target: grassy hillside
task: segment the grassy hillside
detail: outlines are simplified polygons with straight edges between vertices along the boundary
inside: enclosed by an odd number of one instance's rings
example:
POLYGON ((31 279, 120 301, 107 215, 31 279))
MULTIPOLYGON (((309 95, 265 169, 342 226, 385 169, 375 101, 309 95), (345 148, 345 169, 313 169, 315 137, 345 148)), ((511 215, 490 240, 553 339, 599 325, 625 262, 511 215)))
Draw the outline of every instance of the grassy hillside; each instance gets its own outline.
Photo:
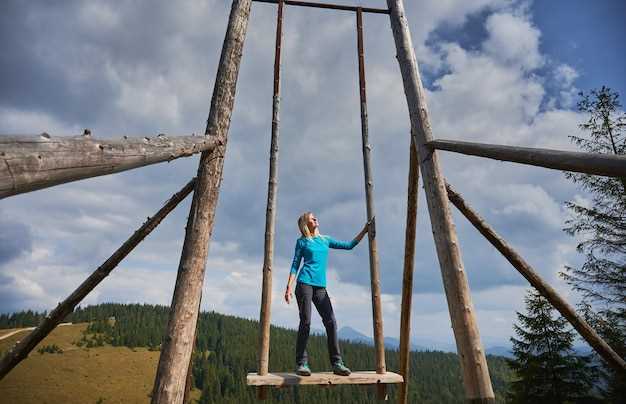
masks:
MULTIPOLYGON (((59 327, 38 346, 25 361, 21 363, 6 377, 0 381, 0 403, 14 404, 33 403, 147 403, 154 379, 159 352, 149 351, 145 348, 130 349, 126 347, 116 347, 108 346, 92 348, 79 348, 72 342, 80 340, 88 324, 84 323, 75 325, 59 327), (37 353, 38 349, 47 345, 57 345, 63 350, 63 354, 37 353)), ((0 351, 5 351, 27 333, 23 332, 0 341, 0 351)), ((1 336, 7 334, 9 330, 2 330, 1 336)), ((195 391, 195 396, 199 399, 199 391, 195 391)))

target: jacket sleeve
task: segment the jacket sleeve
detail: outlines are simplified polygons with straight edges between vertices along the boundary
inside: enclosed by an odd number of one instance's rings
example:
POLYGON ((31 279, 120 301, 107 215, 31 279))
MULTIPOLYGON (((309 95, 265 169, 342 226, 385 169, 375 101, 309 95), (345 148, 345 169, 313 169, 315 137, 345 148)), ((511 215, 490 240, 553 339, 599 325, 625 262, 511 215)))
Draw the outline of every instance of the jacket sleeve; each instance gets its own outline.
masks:
POLYGON ((358 243, 356 240, 349 241, 344 241, 336 240, 329 236, 326 236, 329 242, 329 248, 350 250, 354 248, 358 243))
POLYGON ((291 267, 290 272, 290 274, 296 274, 298 271, 302 258, 302 252, 303 244, 299 238, 296 242, 294 256, 291 267))

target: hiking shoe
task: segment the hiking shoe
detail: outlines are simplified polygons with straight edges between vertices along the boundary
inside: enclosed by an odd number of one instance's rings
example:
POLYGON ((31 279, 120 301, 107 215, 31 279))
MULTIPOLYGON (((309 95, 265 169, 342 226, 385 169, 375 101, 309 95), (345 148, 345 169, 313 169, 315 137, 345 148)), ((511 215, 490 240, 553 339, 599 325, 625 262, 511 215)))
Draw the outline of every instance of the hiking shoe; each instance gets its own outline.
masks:
POLYGON ((343 362, 342 361, 338 361, 333 364, 333 373, 337 375, 345 376, 349 376, 351 374, 351 370, 345 366, 343 362))
POLYGON ((307 363, 306 363, 299 365, 296 370, 296 374, 300 376, 311 376, 311 371, 307 363))

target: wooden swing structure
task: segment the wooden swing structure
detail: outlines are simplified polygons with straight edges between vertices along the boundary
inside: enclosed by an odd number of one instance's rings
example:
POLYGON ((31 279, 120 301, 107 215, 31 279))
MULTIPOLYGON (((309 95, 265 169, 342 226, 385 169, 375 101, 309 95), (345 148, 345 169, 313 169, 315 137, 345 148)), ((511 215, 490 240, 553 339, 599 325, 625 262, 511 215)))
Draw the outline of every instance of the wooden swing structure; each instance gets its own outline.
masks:
POLYGON ((45 133, 37 136, 0 136, 0 199, 71 181, 122 171, 202 152, 197 176, 176 193, 68 297, 49 313, 42 323, 0 359, 0 379, 4 378, 47 335, 193 190, 193 195, 166 334, 164 338, 151 403, 181 403, 186 401, 191 387, 191 361, 208 249, 219 191, 238 74, 252 1, 278 4, 271 143, 257 373, 247 375, 248 384, 259 388, 259 399, 266 396, 268 386, 303 385, 376 384, 379 399, 386 399, 386 383, 400 383, 399 403, 406 404, 408 399, 410 322, 419 170, 421 169, 432 229, 462 372, 466 401, 470 403, 494 403, 495 399, 448 202, 452 202, 476 228, 571 324, 601 357, 618 372, 626 372, 626 363, 524 259, 489 226, 445 180, 441 172, 437 149, 562 170, 617 177, 626 183, 626 157, 484 144, 445 140, 433 140, 426 102, 402 0, 387 0, 388 9, 380 9, 287 0, 233 0, 213 93, 205 136, 174 137, 163 135, 114 141, 93 139, 89 131, 76 138, 54 138, 45 133), (354 12, 356 16, 363 153, 367 216, 369 221, 374 215, 368 136, 362 21, 363 12, 389 15, 408 107, 411 126, 400 340, 400 374, 386 371, 385 363, 375 224, 368 231, 376 371, 356 372, 348 377, 319 373, 306 378, 287 373, 268 373, 273 248, 276 205, 280 93, 280 59, 283 9, 285 5, 301 6, 354 12))

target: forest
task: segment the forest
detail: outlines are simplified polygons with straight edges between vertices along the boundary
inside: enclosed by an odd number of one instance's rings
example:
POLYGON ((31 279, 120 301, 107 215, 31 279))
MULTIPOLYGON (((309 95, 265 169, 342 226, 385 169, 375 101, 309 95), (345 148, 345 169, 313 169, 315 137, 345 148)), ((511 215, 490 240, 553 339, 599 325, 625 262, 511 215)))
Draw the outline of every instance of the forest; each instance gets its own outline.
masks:
MULTIPOLYGON (((212 312, 202 312, 199 319, 196 342, 193 358, 193 383, 202 393, 199 403, 248 403, 257 402, 255 388, 248 387, 245 380, 247 373, 256 371, 258 322, 212 312)), ((107 303, 78 309, 65 320, 76 323, 85 322, 90 323, 83 338, 77 344, 92 348, 105 344, 132 348, 141 347, 158 350, 162 341, 170 309, 164 306, 141 304, 125 304, 107 303)), ((410 357, 410 389, 409 402, 432 403, 463 403, 464 396, 457 354, 434 351, 419 352, 414 350, 410 357)), ((367 386, 339 386, 328 388, 307 386, 294 388, 272 389, 269 402, 324 403, 372 403, 376 401, 374 388, 367 386)), ((278 327, 271 327, 270 371, 292 371, 296 337, 296 331, 278 327)), ((362 343, 340 341, 345 362, 354 370, 370 370, 375 368, 373 347, 362 343)), ((488 356, 489 368, 497 402, 505 402, 506 389, 513 375, 504 357, 488 356)), ((308 347, 313 371, 326 371, 330 368, 324 336, 311 336, 308 347)), ((15 328, 37 325, 46 313, 24 312, 0 315, 0 328, 15 328)), ((387 369, 397 372, 399 355, 397 351, 386 350, 387 369)), ((391 401, 395 399, 397 391, 393 386, 388 389, 391 401)))

